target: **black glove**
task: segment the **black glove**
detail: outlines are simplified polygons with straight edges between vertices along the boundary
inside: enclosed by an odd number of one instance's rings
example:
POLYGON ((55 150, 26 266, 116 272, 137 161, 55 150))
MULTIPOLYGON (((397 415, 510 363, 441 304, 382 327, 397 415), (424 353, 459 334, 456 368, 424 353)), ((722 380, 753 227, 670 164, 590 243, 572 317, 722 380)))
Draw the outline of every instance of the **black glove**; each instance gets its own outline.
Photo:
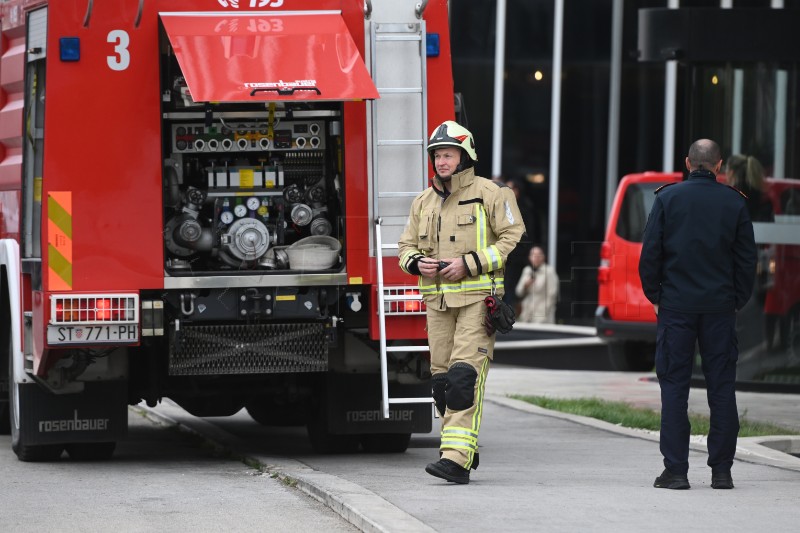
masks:
POLYGON ((500 298, 494 295, 486 296, 484 301, 487 307, 487 311, 484 323, 487 335, 491 336, 496 331, 502 334, 507 333, 511 331, 515 322, 515 314, 513 309, 500 298))

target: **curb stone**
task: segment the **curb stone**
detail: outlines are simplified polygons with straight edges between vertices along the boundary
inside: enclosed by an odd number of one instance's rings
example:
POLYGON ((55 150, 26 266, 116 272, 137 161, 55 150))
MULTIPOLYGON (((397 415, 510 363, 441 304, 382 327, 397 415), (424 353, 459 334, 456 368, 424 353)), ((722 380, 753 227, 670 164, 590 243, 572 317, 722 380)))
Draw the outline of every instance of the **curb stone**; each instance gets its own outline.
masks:
POLYGON ((176 428, 202 438, 217 448, 228 451, 248 465, 257 468, 266 474, 300 490, 329 508, 361 531, 369 533, 435 533, 433 529, 370 490, 336 476, 317 471, 296 460, 255 455, 237 451, 243 449, 241 439, 200 418, 192 417, 171 401, 163 400, 157 409, 140 404, 129 409, 157 424, 176 428))

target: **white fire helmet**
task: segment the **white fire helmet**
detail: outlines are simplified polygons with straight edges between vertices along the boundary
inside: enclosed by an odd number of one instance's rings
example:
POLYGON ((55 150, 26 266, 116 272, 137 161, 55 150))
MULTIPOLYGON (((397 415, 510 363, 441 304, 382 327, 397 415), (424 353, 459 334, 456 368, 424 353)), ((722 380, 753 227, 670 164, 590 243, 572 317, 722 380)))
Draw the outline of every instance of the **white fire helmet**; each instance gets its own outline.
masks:
POLYGON ((478 160, 473 137, 470 131, 454 121, 445 121, 432 131, 427 149, 429 154, 433 159, 433 152, 437 149, 449 146, 457 147, 463 149, 474 163, 478 160))

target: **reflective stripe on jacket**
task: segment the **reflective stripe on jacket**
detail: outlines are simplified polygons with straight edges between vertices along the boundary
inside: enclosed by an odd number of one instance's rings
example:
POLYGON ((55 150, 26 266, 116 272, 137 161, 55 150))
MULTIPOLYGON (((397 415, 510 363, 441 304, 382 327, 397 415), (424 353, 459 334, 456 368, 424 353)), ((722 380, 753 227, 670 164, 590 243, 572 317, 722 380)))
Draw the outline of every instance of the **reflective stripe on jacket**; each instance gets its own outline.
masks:
POLYGON ((434 279, 419 276, 419 287, 427 304, 444 301, 448 307, 459 307, 481 300, 491 292, 493 274, 498 294, 503 294, 503 271, 506 259, 522 237, 525 228, 512 190, 474 174, 474 169, 469 168, 451 177, 451 194, 447 194, 437 176, 433 185, 416 197, 412 204, 408 223, 398 243, 401 269, 410 274, 419 274, 416 262, 423 257, 438 259, 461 257, 467 268, 468 276, 456 282, 449 282, 438 276, 434 279))

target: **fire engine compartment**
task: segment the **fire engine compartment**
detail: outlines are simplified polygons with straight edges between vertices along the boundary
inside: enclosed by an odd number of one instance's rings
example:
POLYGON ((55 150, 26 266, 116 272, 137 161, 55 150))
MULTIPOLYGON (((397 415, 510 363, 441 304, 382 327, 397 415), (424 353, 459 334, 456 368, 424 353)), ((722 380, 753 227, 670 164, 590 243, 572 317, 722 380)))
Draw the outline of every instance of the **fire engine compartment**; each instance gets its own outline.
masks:
POLYGON ((332 272, 343 269, 344 194, 341 102, 292 102, 216 103, 194 102, 174 55, 168 53, 162 60, 163 199, 165 271, 169 276, 302 271, 332 272))

